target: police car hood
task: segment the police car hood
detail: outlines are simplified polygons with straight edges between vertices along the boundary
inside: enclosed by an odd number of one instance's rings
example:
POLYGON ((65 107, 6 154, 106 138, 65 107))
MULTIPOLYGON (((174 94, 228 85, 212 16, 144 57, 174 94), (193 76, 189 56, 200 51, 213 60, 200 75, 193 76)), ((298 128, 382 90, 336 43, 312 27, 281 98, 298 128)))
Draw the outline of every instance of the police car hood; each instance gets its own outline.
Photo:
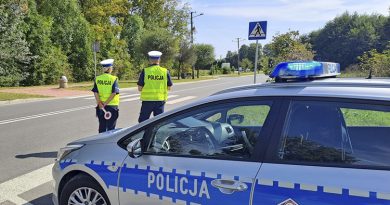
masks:
POLYGON ((109 131, 96 135, 84 138, 74 141, 68 144, 97 144, 112 143, 116 143, 122 136, 123 138, 123 133, 126 129, 119 128, 117 129, 116 129, 109 131))

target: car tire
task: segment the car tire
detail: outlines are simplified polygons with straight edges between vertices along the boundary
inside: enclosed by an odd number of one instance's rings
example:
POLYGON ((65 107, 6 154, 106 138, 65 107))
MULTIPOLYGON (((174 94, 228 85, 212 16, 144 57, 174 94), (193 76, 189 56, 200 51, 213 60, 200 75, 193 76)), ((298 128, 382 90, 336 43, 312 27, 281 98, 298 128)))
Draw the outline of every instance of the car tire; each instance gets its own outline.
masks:
POLYGON ((61 192, 59 203, 59 205, 65 205, 78 204, 76 203, 69 203, 72 201, 77 200, 78 203, 88 204, 105 205, 110 205, 108 198, 102 187, 91 177, 84 174, 79 174, 74 177, 67 182, 61 192), (91 196, 87 197, 87 196, 89 191, 91 196), (82 195, 82 198, 78 197, 78 196, 82 195), (70 198, 73 197, 72 200, 70 198), (94 204, 94 200, 96 200, 94 204))

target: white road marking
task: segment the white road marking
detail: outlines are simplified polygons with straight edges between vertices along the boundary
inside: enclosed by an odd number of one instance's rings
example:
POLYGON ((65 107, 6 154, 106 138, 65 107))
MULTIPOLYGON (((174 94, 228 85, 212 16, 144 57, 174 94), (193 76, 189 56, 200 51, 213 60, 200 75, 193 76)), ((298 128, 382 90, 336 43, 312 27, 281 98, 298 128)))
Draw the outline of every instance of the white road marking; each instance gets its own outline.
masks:
MULTIPOLYGON (((84 106, 76 108, 67 109, 58 111, 56 111, 45 113, 33 115, 22 117, 5 120, 0 121, 0 125, 12 123, 22 121, 38 118, 49 116, 66 113, 76 111, 93 108, 97 106, 95 105, 87 105, 89 106, 84 106)), ((122 102, 126 102, 138 100, 141 98, 139 97, 133 97, 135 98, 130 98, 123 100, 122 101, 122 102)), ((173 98, 179 96, 177 95, 171 95, 167 97, 169 98, 173 98)), ((194 98, 194 96, 190 96, 186 97, 183 98, 187 98, 190 97, 190 99, 194 98)), ((187 100, 188 99, 184 99, 183 101, 187 100)), ((172 103, 167 103, 170 104, 174 104, 172 103)))
POLYGON ((180 96, 178 95, 168 95, 168 99, 174 98, 180 96))
POLYGON ((91 95, 90 93, 89 95, 75 96, 69 97, 65 97, 65 99, 75 99, 79 98, 90 97, 91 95))
POLYGON ((15 178, 0 184, 0 204, 8 200, 9 201, 19 205, 23 204, 26 205, 33 205, 18 196, 18 195, 35 188, 52 180, 51 171, 54 164, 51 164, 33 171, 15 178))
POLYGON ((122 100, 120 101, 122 102, 126 102, 139 100, 141 98, 139 97, 133 97, 135 98, 130 98, 122 100))
MULTIPOLYGON (((211 85, 203 86, 196 87, 185 89, 174 91, 169 92, 172 93, 176 93, 186 91, 192 90, 196 90, 202 88, 210 88, 211 86, 214 87, 220 85, 227 84, 231 84, 231 82, 225 82, 223 83, 219 83, 211 85)), ((217 92, 216 90, 215 92, 217 92)))
MULTIPOLYGON (((139 96, 141 94, 131 94, 127 95, 120 95, 121 100, 123 98, 135 96, 139 96)), ((88 98, 84 98, 82 99, 90 100, 95 99, 95 97, 86 97, 88 98)))
POLYGON ((120 98, 124 98, 129 97, 138 96, 141 94, 129 94, 127 95, 120 95, 120 98))
MULTIPOLYGON (((140 100, 140 97, 133 97, 135 98, 130 98, 122 100, 120 101, 122 102, 126 102, 140 100)), ((169 94, 168 99, 177 97, 179 95, 170 95, 169 94)))
POLYGON ((64 110, 57 111, 45 113, 34 115, 23 117, 16 118, 12 119, 4 120, 0 121, 0 125, 7 124, 15 122, 17 122, 32 119, 44 117, 54 115, 66 113, 75 111, 87 109, 95 107, 95 105, 88 105, 90 106, 85 106, 81 107, 68 109, 64 110))
POLYGON ((86 100, 91 100, 96 98, 94 96, 92 97, 82 98, 86 100))
MULTIPOLYGON (((75 111, 92 108, 96 106, 97 105, 88 105, 90 106, 86 106, 75 108, 57 111, 46 113, 17 118, 5 120, 0 121, 0 125, 12 123, 26 120, 55 115, 75 111)), ((168 103, 166 104, 173 104, 195 98, 195 96, 188 96, 175 100, 166 102, 168 103)), ((210 85, 206 86, 203 86, 195 87, 187 89, 179 90, 171 92, 169 93, 175 93, 202 88, 210 87, 210 85)), ((125 102, 139 100, 139 97, 133 97, 135 98, 130 98, 122 100, 120 101, 125 102)), ((86 96, 76 96, 74 97, 69 97, 66 99, 74 99, 84 97, 86 96)), ((225 83, 220 83, 212 85, 214 86, 231 83, 232 82, 223 82, 225 83)), ((170 98, 177 97, 177 95, 171 95, 167 97, 170 98)), ((140 95, 138 94, 133 94, 136 95, 140 95)), ((90 96, 92 95, 87 95, 90 96)), ((94 98, 93 96, 92 99, 94 98)))
POLYGON ((185 97, 179 98, 175 100, 169 101, 168 100, 167 104, 173 104, 181 102, 195 98, 197 97, 195 96, 187 96, 185 97))

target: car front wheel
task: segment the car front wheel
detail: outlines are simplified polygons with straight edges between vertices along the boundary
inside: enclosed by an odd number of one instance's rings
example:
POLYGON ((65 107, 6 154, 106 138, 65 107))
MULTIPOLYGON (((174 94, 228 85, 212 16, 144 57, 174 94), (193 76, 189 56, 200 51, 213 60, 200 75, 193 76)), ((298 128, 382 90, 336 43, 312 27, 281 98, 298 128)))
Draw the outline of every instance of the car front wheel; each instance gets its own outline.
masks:
POLYGON ((86 175, 78 175, 74 177, 66 183, 61 193, 60 200, 60 205, 110 205, 108 198, 104 191, 98 183, 92 178, 86 175))

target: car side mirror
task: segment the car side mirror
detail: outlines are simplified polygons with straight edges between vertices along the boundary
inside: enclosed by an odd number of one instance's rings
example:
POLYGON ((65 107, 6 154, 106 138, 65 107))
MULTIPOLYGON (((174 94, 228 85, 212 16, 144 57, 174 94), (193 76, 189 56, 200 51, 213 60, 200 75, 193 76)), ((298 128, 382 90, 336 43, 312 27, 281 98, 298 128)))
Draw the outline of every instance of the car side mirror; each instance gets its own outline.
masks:
POLYGON ((244 115, 236 114, 232 114, 228 116, 228 120, 229 124, 241 124, 244 120, 244 115))
POLYGON ((137 158, 141 156, 142 156, 142 138, 138 138, 131 142, 127 145, 127 149, 129 156, 133 158, 137 158))

